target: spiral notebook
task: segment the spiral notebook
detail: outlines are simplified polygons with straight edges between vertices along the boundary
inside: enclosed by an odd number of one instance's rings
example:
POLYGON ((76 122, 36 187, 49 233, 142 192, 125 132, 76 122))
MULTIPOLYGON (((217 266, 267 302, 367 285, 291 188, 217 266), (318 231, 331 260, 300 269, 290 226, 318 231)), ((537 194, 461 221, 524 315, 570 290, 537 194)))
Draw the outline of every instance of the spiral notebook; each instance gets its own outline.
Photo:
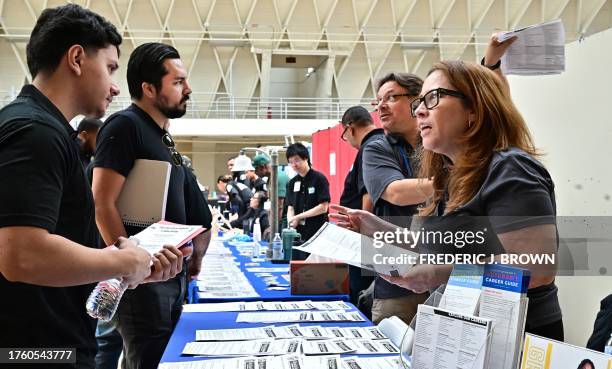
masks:
POLYGON ((136 160, 132 169, 126 179, 116 204, 124 224, 132 226, 145 227, 164 219, 165 215, 166 205, 171 169, 171 163, 164 161, 160 161, 141 159, 136 160))

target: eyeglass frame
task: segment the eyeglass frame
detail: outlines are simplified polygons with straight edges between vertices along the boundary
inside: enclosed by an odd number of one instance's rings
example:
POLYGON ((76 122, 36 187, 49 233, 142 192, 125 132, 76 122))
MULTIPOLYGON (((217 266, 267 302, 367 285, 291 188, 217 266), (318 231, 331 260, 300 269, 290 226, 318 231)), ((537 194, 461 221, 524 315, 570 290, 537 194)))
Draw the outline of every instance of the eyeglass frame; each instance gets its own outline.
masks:
MULTIPOLYGON (((352 123, 353 122, 349 122, 345 125, 344 123, 343 126, 345 126, 345 127, 340 137, 341 140, 346 142, 348 140, 345 137, 345 135, 349 128, 352 123)), ((340 123, 342 123, 341 121, 340 123)))
POLYGON ((410 102, 410 110, 412 117, 416 117, 416 111, 420 106, 422 102, 427 110, 431 110, 436 107, 439 103, 441 97, 447 96, 451 96, 468 100, 467 99, 467 96, 460 91, 452 90, 444 88, 438 87, 440 88, 433 89, 424 94, 422 97, 418 97, 410 102), (426 102, 426 97, 430 94, 435 92, 437 96, 437 102, 432 106, 428 106, 426 102), (418 104, 413 107, 413 106, 418 100, 418 104))
POLYGON ((182 157, 180 153, 176 150, 174 141, 168 132, 166 132, 162 137, 162 143, 167 147, 170 152, 171 158, 174 165, 178 166, 182 166, 182 157), (168 142, 165 141, 167 140, 168 142))
POLYGON ((397 98, 407 96, 405 97, 415 96, 415 94, 411 93, 403 93, 399 94, 394 94, 388 95, 380 99, 376 99, 371 101, 371 104, 374 109, 376 109, 383 103, 389 103, 389 102, 393 103, 397 102, 397 98), (389 101, 392 99, 394 101, 389 101))

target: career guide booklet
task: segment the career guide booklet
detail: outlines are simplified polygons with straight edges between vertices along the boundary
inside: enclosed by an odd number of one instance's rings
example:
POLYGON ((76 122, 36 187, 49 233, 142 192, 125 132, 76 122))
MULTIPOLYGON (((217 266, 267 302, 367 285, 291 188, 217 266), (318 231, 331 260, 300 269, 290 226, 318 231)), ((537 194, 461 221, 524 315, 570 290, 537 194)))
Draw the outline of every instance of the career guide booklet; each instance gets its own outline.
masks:
POLYGON ((412 353, 412 369, 483 369, 488 360, 490 334, 492 329, 492 320, 453 312, 448 310, 422 304, 418 306, 414 341, 412 353))
POLYGON ((526 295, 530 279, 530 274, 529 270, 498 264, 489 264, 484 266, 484 271, 479 316, 483 318, 491 319, 494 323, 491 347, 490 369, 517 369, 521 344, 524 331, 527 307, 527 300, 526 295))
POLYGON ((481 294, 483 281, 484 265, 455 264, 446 286, 444 293, 440 302, 440 307, 452 311, 464 314, 472 315, 477 312, 481 294))
POLYGON ((331 223, 325 223, 311 238, 300 246, 294 248, 308 253, 333 259, 364 269, 374 271, 379 274, 395 276, 400 276, 408 272, 418 258, 418 253, 400 248, 400 247, 388 244, 383 244, 378 247, 374 246, 374 240, 358 233, 338 226, 331 223))
POLYGON ((147 251, 152 255, 162 250, 164 245, 171 245, 179 248, 186 245, 190 241, 205 230, 202 226, 196 225, 183 225, 164 221, 160 221, 151 225, 142 231, 130 237, 132 239, 137 239, 139 246, 147 251))

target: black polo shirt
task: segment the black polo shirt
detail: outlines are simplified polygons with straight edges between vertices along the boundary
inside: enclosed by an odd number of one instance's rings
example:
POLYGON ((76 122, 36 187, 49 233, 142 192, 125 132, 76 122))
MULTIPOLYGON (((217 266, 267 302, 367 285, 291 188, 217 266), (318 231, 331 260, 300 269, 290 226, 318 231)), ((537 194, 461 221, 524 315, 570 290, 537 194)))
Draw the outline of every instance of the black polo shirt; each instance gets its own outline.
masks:
MULTIPOLYGON (((88 247, 95 247, 97 231, 92 193, 80 160, 79 152, 74 142, 75 132, 58 109, 38 90, 33 85, 25 85, 15 100, 0 111, 0 197, 0 227, 17 226, 37 227, 88 247)), ((93 288, 92 284, 70 287, 45 287, 23 283, 9 282, 0 273, 0 294, 2 298, 0 305, 0 347, 77 347, 79 361, 92 361, 96 351, 95 330, 95 321, 86 314, 85 303, 93 288)))
MULTIPOLYGON (((395 181, 414 177, 418 166, 414 154, 414 149, 404 138, 398 135, 385 135, 369 141, 363 149, 363 179, 367 192, 371 197, 374 205, 373 213, 392 223, 402 227, 410 227, 411 218, 417 211, 418 205, 399 206, 382 199, 382 195, 389 184, 395 181)), ((411 291, 390 283, 377 276, 375 286, 374 297, 381 299, 398 297, 411 294, 411 291)))
MULTIPOLYGON (((310 169, 304 177, 297 175, 290 180, 287 186, 287 191, 286 202, 288 206, 292 206, 296 215, 311 209, 322 203, 330 201, 329 183, 326 177, 320 172, 310 169)), ((299 232, 303 241, 307 240, 315 234, 318 230, 328 219, 327 213, 308 218, 299 224, 296 230, 299 232)))
MULTIPOLYGON (((199 219, 187 219, 184 187, 186 179, 184 168, 172 162, 170 150, 162 141, 162 137, 168 132, 163 129, 144 111, 133 103, 132 105, 126 109, 110 116, 101 127, 97 137, 97 144, 94 162, 94 166, 112 169, 126 178, 134 164, 135 160, 142 159, 166 161, 172 164, 166 206, 165 220, 181 224, 202 224, 199 219)), ((126 226, 127 235, 134 235, 143 229, 140 227, 126 226)))
POLYGON ((377 128, 365 135, 360 144, 360 148, 355 158, 353 165, 346 178, 344 184, 343 192, 340 199, 340 205, 354 209, 362 209, 362 201, 363 195, 367 193, 367 191, 363 180, 362 161, 363 150, 365 145, 371 140, 383 135, 385 130, 377 128))

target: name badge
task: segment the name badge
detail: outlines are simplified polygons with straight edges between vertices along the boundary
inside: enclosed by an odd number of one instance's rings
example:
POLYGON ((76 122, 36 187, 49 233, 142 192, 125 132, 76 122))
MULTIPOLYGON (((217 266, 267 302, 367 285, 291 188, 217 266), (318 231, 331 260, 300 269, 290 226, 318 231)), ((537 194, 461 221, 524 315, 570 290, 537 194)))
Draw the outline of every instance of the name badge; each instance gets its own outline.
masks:
POLYGON ((301 188, 301 181, 296 181, 294 184, 293 192, 299 192, 301 188))
POLYGON ((315 192, 315 188, 313 187, 309 187, 308 190, 308 194, 314 194, 315 192))

